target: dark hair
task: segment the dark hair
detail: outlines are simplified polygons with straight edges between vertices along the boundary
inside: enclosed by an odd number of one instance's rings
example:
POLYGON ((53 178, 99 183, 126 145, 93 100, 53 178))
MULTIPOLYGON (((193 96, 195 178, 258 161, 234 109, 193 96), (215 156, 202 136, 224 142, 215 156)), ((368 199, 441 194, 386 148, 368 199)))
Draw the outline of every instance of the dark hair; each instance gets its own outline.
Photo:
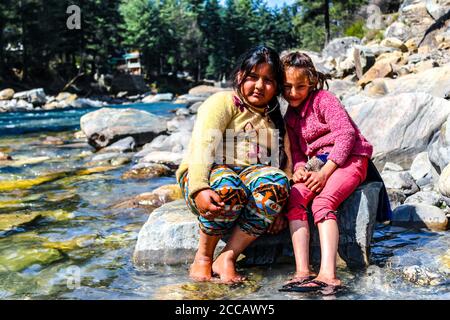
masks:
POLYGON ((284 68, 286 69, 290 67, 300 68, 304 69, 305 73, 308 78, 309 82, 314 86, 314 90, 319 90, 323 89, 325 84, 329 89, 327 81, 330 77, 321 72, 317 71, 311 58, 307 54, 297 51, 281 56, 281 61, 284 68))
POLYGON ((240 57, 237 66, 232 74, 233 83, 233 87, 242 101, 246 102, 241 91, 241 87, 247 76, 256 65, 266 63, 270 66, 275 78, 276 86, 276 95, 269 101, 268 106, 270 111, 269 114, 271 120, 279 131, 279 144, 280 148, 279 153, 280 165, 281 169, 285 166, 287 158, 284 148, 284 136, 286 131, 282 114, 281 114, 279 102, 277 96, 281 94, 283 86, 284 76, 284 70, 278 53, 273 49, 264 45, 259 45, 249 50, 240 57))

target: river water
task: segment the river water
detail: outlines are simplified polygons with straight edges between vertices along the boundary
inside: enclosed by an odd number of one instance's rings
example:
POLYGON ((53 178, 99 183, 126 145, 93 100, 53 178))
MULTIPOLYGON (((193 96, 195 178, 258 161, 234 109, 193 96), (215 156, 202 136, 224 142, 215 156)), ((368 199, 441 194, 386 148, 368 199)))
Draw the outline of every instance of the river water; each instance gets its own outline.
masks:
MULTIPOLYGON (((132 255, 139 230, 150 214, 142 209, 112 209, 113 205, 123 200, 154 189, 162 185, 175 183, 175 177, 166 177, 149 180, 125 180, 120 177, 132 164, 86 171, 96 165, 87 163, 93 148, 73 136, 79 128, 79 120, 82 115, 95 109, 76 109, 60 111, 0 114, 0 151, 11 155, 14 161, 7 164, 0 162, 0 299, 275 299, 450 299, 450 237, 448 232, 434 232, 426 230, 413 230, 385 225, 378 225, 374 234, 371 259, 373 264, 366 270, 352 271, 340 266, 337 274, 347 286, 347 290, 337 295, 324 297, 310 294, 280 293, 278 289, 294 271, 291 263, 265 267, 255 267, 242 270, 249 278, 247 282, 234 286, 206 283, 194 283, 187 278, 188 266, 157 266, 148 271, 137 270, 132 263, 132 255), (64 139, 64 145, 45 144, 45 138, 55 136, 64 139)), ((113 108, 133 107, 167 117, 175 106, 169 103, 117 106, 113 108)))

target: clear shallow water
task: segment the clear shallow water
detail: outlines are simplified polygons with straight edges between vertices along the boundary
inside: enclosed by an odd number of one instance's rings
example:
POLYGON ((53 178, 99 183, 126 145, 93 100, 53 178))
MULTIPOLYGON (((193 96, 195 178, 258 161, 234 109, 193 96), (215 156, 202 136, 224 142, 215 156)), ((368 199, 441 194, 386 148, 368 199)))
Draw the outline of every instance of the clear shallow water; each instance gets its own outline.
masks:
MULTIPOLYGON (((324 298, 313 295, 277 292, 279 288, 294 271, 292 264, 280 264, 275 266, 247 268, 240 270, 250 278, 244 285, 230 286, 214 284, 195 284, 188 279, 188 266, 158 266, 144 272, 136 269, 132 263, 132 255, 139 230, 148 218, 148 213, 142 209, 111 209, 112 205, 139 194, 153 190, 161 185, 175 183, 174 176, 148 180, 124 180, 120 177, 132 164, 128 164, 114 169, 87 175, 79 175, 77 170, 88 167, 90 147, 82 141, 76 140, 73 136, 74 131, 39 132, 37 125, 34 133, 7 135, 2 132, 0 139, 0 151, 9 153, 16 159, 46 157, 46 160, 19 165, 0 165, 0 188, 12 180, 27 181, 56 172, 66 171, 66 176, 24 189, 3 190, 0 194, 0 215, 18 214, 22 216, 41 213, 41 217, 7 231, 0 231, 0 299, 178 299, 182 298, 201 299, 415 299, 449 299, 450 237, 447 232, 420 231, 381 225, 375 230, 372 254, 373 265, 366 270, 356 272, 340 267, 337 274, 348 287, 347 291, 338 295, 324 298), (65 146, 47 145, 42 143, 49 134, 65 139, 65 146)), ((52 113, 46 119, 42 113, 36 116, 43 126, 54 118, 52 113)), ((174 105, 165 105, 166 110, 160 108, 160 115, 167 116, 174 105)), ((57 117, 63 126, 77 118, 63 117, 57 117)), ((36 125, 31 116, 31 126, 36 125)), ((2 118, 5 122, 7 118, 3 113, 2 118)))

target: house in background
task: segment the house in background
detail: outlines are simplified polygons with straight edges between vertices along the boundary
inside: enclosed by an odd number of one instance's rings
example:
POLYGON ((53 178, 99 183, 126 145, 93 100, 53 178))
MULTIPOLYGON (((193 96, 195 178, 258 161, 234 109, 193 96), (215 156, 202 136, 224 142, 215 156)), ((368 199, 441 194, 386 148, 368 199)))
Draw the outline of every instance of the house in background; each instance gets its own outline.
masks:
POLYGON ((133 52, 123 55, 123 57, 125 61, 125 72, 135 75, 141 75, 142 73, 142 69, 140 61, 140 55, 139 51, 133 51, 133 52))

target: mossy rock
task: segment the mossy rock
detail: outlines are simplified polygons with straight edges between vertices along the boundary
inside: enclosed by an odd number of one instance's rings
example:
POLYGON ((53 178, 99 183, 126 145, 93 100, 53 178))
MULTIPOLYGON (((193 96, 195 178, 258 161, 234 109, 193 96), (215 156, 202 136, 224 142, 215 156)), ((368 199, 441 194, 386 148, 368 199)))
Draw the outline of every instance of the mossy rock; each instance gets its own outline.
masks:
POLYGON ((211 282, 193 282, 169 285, 165 286, 159 288, 152 298, 157 299, 186 300, 204 300, 227 299, 241 298, 246 296, 259 290, 261 287, 260 283, 262 279, 262 274, 255 274, 245 281, 244 282, 231 285, 211 282))
POLYGON ((20 189, 28 189, 38 185, 57 180, 63 178, 68 174, 65 172, 60 172, 58 173, 54 173, 46 175, 32 179, 18 180, 12 180, 0 181, 0 192, 6 192, 15 190, 20 189))
POLYGON ((21 226, 30 223, 34 221, 42 215, 38 212, 33 212, 35 213, 25 214, 26 213, 20 214, 0 214, 0 231, 7 231, 19 226, 21 226))
POLYGON ((18 247, 13 247, 6 250, 2 250, 0 253, 0 272, 6 272, 10 271, 15 272, 21 271, 35 264, 48 265, 56 261, 63 259, 63 256, 58 250, 49 248, 40 248, 18 247))

